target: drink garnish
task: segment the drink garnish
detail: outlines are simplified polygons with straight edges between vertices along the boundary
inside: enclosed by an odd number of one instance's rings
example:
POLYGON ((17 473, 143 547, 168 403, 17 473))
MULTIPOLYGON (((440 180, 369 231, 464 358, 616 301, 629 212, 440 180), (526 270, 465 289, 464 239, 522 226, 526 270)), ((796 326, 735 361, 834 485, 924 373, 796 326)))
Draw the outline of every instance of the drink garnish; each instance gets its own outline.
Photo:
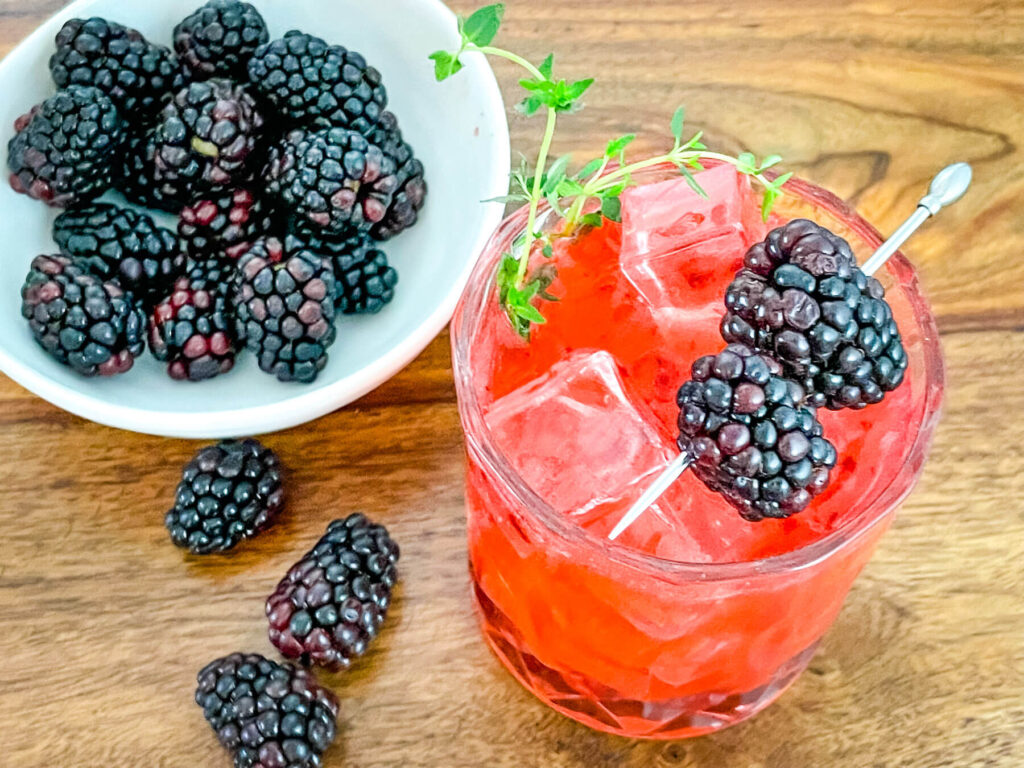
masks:
MULTIPOLYGON (((863 406, 878 401, 902 383, 907 359, 881 285, 872 276, 925 220, 964 195, 971 180, 971 167, 965 163, 957 163, 940 170, 914 212, 860 269, 850 264, 852 253, 844 240, 813 223, 797 220, 770 233, 764 243, 755 244, 746 255, 744 270, 760 276, 776 274, 779 268, 796 267, 802 274, 783 275, 784 284, 809 279, 808 292, 842 274, 842 297, 850 311, 848 339, 841 334, 829 350, 812 339, 808 344, 808 361, 813 355, 819 364, 808 363, 817 374, 803 380, 808 389, 803 399, 813 419, 813 406, 823 404, 834 409, 863 406), (797 240, 809 236, 813 241, 801 250, 797 240), (885 345, 881 343, 882 329, 890 333, 885 345), (865 375, 853 379, 862 367, 865 375)), ((705 414, 717 415, 692 404, 697 399, 704 403, 706 386, 687 382, 679 391, 680 454, 651 483, 607 536, 616 539, 689 467, 698 462, 698 474, 711 488, 718 490, 749 520, 789 515, 801 510, 829 482, 826 467, 835 463, 835 450, 827 440, 816 446, 820 462, 814 456, 814 439, 809 441, 805 456, 822 466, 812 466, 810 475, 801 470, 795 477, 789 467, 778 467, 783 472, 766 472, 764 461, 736 460, 739 450, 725 461, 713 461, 723 446, 708 441, 705 414), (708 451, 716 469, 727 469, 728 479, 699 466, 708 451), (784 490, 780 475, 791 491, 776 508, 763 502, 784 490), (771 514, 751 515, 750 508, 771 514)), ((786 308, 796 308, 796 300, 787 305, 782 292, 775 303, 758 301, 759 310, 747 315, 756 321, 750 335, 756 345, 776 357, 781 372, 800 378, 810 371, 788 354, 779 354, 780 340, 783 352, 797 345, 781 335, 793 331, 792 317, 786 318, 786 308), (774 311, 777 323, 769 322, 774 311)), ((841 307, 825 309, 826 301, 804 314, 835 315, 841 307)), ((729 310, 748 309, 747 298, 734 294, 729 310)), ((694 364, 695 379, 699 381, 709 359, 703 357, 694 364)), ((733 427, 724 444, 731 450, 742 435, 733 427)), ((722 325, 727 341, 736 329, 727 314, 722 325)), ((736 392, 730 391, 732 408, 736 407, 736 392)), ((803 452, 804 442, 796 435, 797 447, 803 452)), ((712 425, 720 430, 725 421, 712 425)), ((788 445, 786 452, 795 455, 788 445)))
POLYGON ((529 210, 525 230, 503 257, 497 272, 498 298, 516 333, 529 341, 532 326, 547 321, 534 300, 557 300, 547 290, 557 273, 550 260, 531 267, 532 256, 539 250, 548 260, 553 256, 553 240, 572 235, 582 227, 601 225, 604 220, 619 221, 621 212, 620 194, 634 184, 633 175, 642 169, 668 163, 675 165, 692 188, 703 197, 708 197, 693 173, 703 170, 702 159, 728 163, 763 187, 762 214, 765 220, 791 174, 768 173, 782 158, 773 154, 759 160, 749 151, 734 156, 708 150, 700 130, 684 140, 685 109, 679 106, 669 123, 674 141, 670 152, 640 161, 627 162, 626 151, 636 134, 627 134, 609 141, 602 156, 591 160, 575 171, 570 171, 571 154, 562 155, 549 163, 550 148, 559 114, 581 110, 583 96, 594 82, 593 78, 570 81, 553 76, 553 53, 538 66, 510 51, 491 45, 499 30, 505 12, 503 2, 479 8, 467 18, 459 17, 460 47, 455 51, 440 50, 432 53, 437 81, 443 81, 463 69, 462 56, 477 53, 514 62, 529 74, 518 82, 527 93, 516 109, 528 116, 544 114, 547 122, 533 169, 524 158, 520 167, 512 173, 510 194, 495 199, 500 202, 526 204, 529 210), (557 231, 537 232, 539 207, 544 200, 563 222, 557 231))

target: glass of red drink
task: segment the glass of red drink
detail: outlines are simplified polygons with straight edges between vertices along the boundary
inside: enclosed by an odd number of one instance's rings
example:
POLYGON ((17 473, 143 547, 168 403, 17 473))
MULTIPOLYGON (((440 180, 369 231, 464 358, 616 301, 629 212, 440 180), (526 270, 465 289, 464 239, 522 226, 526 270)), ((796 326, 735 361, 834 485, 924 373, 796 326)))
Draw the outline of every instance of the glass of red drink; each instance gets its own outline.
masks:
POLYGON ((834 195, 794 178, 765 225, 745 180, 723 165, 698 176, 711 198, 704 202, 686 188, 673 167, 656 167, 636 175, 639 187, 624 194, 624 224, 612 222, 555 241, 553 260, 559 274, 549 290, 561 299, 542 305, 547 320, 527 343, 512 332, 495 295, 494 270, 526 224, 525 209, 505 219, 480 259, 451 325, 456 386, 466 439, 468 551, 474 591, 485 639, 520 683, 553 708, 593 728, 631 737, 670 739, 704 734, 746 719, 773 701, 806 667, 822 636, 836 618, 849 588, 920 475, 937 420, 943 389, 943 369, 936 325, 911 264, 898 253, 879 274, 910 358, 905 382, 881 403, 860 411, 820 411, 819 417, 840 455, 830 487, 805 511, 788 519, 748 523, 689 472, 616 542, 606 535, 637 496, 676 453, 676 393, 694 359, 724 347, 718 331, 725 291, 747 248, 777 222, 808 217, 847 239, 861 262, 882 242, 878 232, 834 195))

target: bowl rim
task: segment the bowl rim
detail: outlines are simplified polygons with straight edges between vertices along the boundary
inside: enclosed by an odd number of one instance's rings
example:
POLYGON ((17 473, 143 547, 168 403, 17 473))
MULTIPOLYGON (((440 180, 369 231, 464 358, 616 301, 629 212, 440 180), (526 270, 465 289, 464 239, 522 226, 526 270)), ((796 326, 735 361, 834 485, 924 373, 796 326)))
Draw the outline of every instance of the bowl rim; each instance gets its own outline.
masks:
MULTIPOLYGON (((924 399, 922 418, 902 469, 863 503, 861 511, 823 537, 781 554, 739 561, 705 562, 676 561, 648 554, 598 536, 571 522, 571 517, 558 512, 519 475, 496 442, 487 425, 473 380, 470 356, 474 347, 472 330, 477 328, 484 303, 491 299, 496 254, 525 227, 527 213, 525 205, 507 216, 493 235, 479 261, 450 325, 454 375, 459 411, 469 457, 500 484, 502 492, 511 496, 516 504, 552 534, 581 548, 583 552, 655 578, 705 582, 733 580, 809 569, 849 548, 890 516, 912 491, 923 469, 941 413, 945 379, 945 367, 936 319, 920 288, 916 269, 900 250, 887 263, 884 270, 904 284, 904 290, 912 294, 911 307, 925 346, 924 399)), ((783 188, 841 221, 875 249, 884 239, 877 229, 834 193, 794 175, 783 188)), ((645 168, 634 177, 656 183, 678 173, 670 163, 645 168)), ((713 161, 705 163, 705 169, 721 164, 713 161)), ((779 174, 771 170, 768 175, 773 178, 779 174)))
MULTIPOLYGON (((211 412, 181 411, 155 411, 108 402, 55 381, 0 347, 0 370, 18 384, 57 407, 99 424, 141 433, 176 438, 218 438, 267 433, 303 424, 344 406, 367 394, 406 367, 440 334, 452 316, 480 254, 504 216, 504 206, 496 202, 480 202, 484 210, 473 241, 472 252, 451 287, 424 322, 377 359, 357 371, 317 389, 286 396, 271 403, 211 412)), ((464 58, 465 73, 480 79, 481 112, 492 135, 488 152, 496 158, 483 199, 497 197, 506 193, 511 166, 509 131, 505 105, 494 73, 485 56, 471 56, 464 58)), ((97 0, 75 0, 47 18, 0 60, 0 73, 53 34, 54 27, 73 17, 86 15, 97 0)), ((429 12, 445 18, 454 35, 457 15, 440 0, 417 0, 429 12)))

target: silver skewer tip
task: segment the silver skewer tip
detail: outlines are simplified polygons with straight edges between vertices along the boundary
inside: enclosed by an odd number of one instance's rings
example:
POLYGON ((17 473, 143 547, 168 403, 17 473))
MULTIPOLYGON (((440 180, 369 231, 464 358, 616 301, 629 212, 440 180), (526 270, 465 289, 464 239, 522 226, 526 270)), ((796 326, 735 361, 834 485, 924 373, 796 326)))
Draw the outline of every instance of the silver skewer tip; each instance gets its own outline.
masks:
POLYGON ((967 162, 958 162, 944 168, 935 176, 930 185, 927 195, 920 201, 919 205, 927 208, 930 214, 934 215, 943 207, 947 206, 960 199, 967 190, 972 180, 972 168, 967 162))

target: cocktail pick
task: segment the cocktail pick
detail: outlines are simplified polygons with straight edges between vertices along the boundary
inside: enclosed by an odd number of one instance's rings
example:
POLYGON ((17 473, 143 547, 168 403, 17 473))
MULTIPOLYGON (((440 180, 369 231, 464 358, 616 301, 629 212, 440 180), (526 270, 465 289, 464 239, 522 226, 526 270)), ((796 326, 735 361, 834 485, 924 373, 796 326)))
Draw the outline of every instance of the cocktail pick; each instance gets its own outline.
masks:
MULTIPOLYGON (((969 164, 960 162, 945 167, 932 180, 928 192, 919 202, 915 210, 873 254, 863 265, 862 271, 869 276, 876 272, 924 222, 945 207, 960 199, 969 187, 972 177, 972 170, 969 164)), ((609 540, 614 540, 644 513, 678 478, 698 458, 690 449, 684 449, 659 475, 636 501, 608 535, 609 540)))

